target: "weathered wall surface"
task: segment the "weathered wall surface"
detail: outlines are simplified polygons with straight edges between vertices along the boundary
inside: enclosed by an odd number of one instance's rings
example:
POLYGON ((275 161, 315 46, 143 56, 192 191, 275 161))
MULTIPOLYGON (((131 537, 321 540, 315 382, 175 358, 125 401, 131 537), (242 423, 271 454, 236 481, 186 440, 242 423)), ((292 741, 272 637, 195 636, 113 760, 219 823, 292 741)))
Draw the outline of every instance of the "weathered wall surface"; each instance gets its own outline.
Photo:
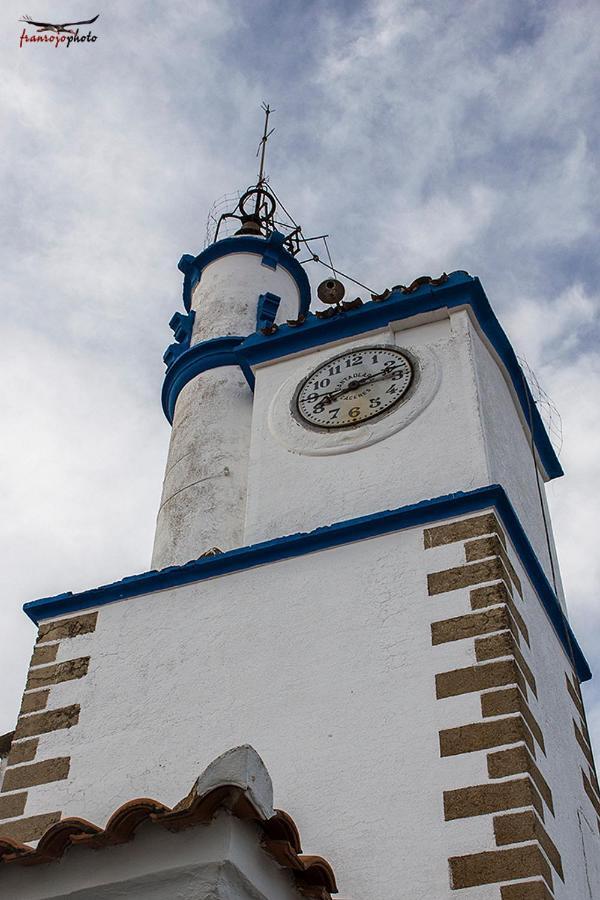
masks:
POLYGON ((223 550, 243 545, 243 520, 246 501, 248 459, 252 412, 252 394, 240 369, 236 367, 223 367, 202 373, 187 384, 180 393, 176 406, 169 452, 159 511, 151 567, 160 569, 168 565, 183 564, 216 546, 223 550))
MULTIPOLYGON (((253 398, 251 391, 239 367, 225 367, 205 372, 188 383, 181 392, 177 402, 156 531, 152 568, 185 563, 213 547, 227 549, 242 545, 253 398)), ((196 311, 191 344, 227 335, 246 335, 255 331, 258 296, 268 291, 282 297, 276 321, 298 317, 299 293, 294 280, 281 265, 275 270, 263 265, 259 255, 247 253, 236 253, 220 258, 207 266, 193 295, 192 308, 196 311)))
POLYGON ((201 280, 193 294, 192 307, 196 313, 191 343, 227 335, 248 335, 256 330, 257 307, 259 295, 269 292, 280 297, 281 301, 275 321, 283 324, 287 319, 294 320, 298 317, 300 297, 297 283, 282 265, 275 269, 263 264, 261 256, 255 253, 231 253, 212 262, 203 269, 201 280))
POLYGON ((456 889, 482 900, 500 897, 498 885, 520 879, 546 883, 549 897, 574 900, 600 897, 593 856, 598 850, 598 793, 579 700, 568 660, 497 521, 473 516, 456 530, 437 532, 417 528, 102 607, 91 631, 56 638, 46 632, 37 650, 57 645, 56 662, 34 664, 24 701, 29 709, 37 693, 48 690, 44 708, 68 719, 38 728, 34 712, 21 716, 16 746, 37 740, 33 762, 10 763, 1 797, 6 801, 26 792, 26 804, 15 825, 51 813, 80 816, 103 826, 115 807, 135 796, 152 796, 172 806, 186 794, 197 773, 224 750, 248 741, 260 752, 274 780, 276 806, 290 811, 300 828, 305 852, 325 854, 336 871, 342 897, 396 897, 399 885, 409 885, 412 897, 452 897, 448 867, 456 889), (32 766, 52 765, 44 784, 32 766), (77 721, 66 711, 77 705, 77 721), (67 759, 68 772, 55 767, 67 759))

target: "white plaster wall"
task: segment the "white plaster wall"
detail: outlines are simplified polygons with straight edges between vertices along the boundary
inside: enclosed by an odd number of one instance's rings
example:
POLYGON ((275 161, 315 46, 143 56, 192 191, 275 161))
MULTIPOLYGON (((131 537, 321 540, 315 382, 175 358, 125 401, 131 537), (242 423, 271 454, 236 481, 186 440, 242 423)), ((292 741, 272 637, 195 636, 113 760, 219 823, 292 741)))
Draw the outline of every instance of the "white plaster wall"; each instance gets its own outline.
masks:
MULTIPOLYGON (((437 311, 438 321, 396 322, 389 327, 257 368, 248 477, 248 494, 244 543, 271 538, 457 491, 497 482, 504 487, 552 584, 555 579, 558 595, 564 607, 564 597, 548 509, 546 515, 554 564, 553 577, 531 449, 520 410, 503 369, 482 339, 467 310, 437 311), (435 360, 440 376, 440 387, 420 413, 403 423, 403 405, 373 426, 327 434, 308 430, 287 415, 287 431, 274 432, 273 420, 281 419, 283 407, 289 408, 295 385, 317 365, 348 347, 390 342, 423 355, 423 366, 430 369, 435 360), (376 429, 388 429, 383 440, 374 433, 376 429), (391 434, 396 419, 399 430, 391 434), (331 450, 337 441, 338 453, 331 450)), ((425 392, 420 384, 411 399, 412 404, 425 392)), ((540 475, 542 498, 545 506, 545 489, 540 475)))
MULTIPOLYGON (((252 407, 252 394, 240 369, 235 365, 205 372, 185 385, 177 400, 151 564, 155 568, 184 563, 214 546, 225 550, 242 544, 252 407)), ((263 265, 261 257, 250 253, 236 253, 220 258, 207 266, 193 295, 192 306, 196 313, 191 344, 226 335, 245 335, 255 331, 258 296, 270 290, 282 298, 276 321, 298 317, 299 293, 295 280, 280 266, 275 270, 263 265)))
POLYGON ((243 523, 246 498, 248 457, 252 412, 252 393, 239 367, 223 367, 202 373, 183 388, 177 400, 151 564, 153 568, 185 563, 213 547, 226 550, 243 544, 243 523))
MULTIPOLYGON (((103 826, 118 805, 137 796, 149 796, 171 805, 182 799, 205 766, 226 749, 248 742, 260 753, 271 775, 275 791, 274 805, 291 813, 300 828, 304 852, 324 855, 334 867, 342 898, 398 897, 399 886, 408 886, 411 898, 450 898, 447 858, 495 848, 491 815, 444 823, 442 791, 488 782, 485 750, 440 760, 438 730, 482 720, 479 693, 436 700, 434 674, 476 663, 472 638, 431 647, 430 622, 470 612, 467 589, 429 598, 426 592, 426 573, 465 563, 461 543, 424 551, 421 527, 175 589, 116 603, 100 609, 96 632, 71 639, 58 656, 92 655, 87 677, 52 687, 49 707, 81 703, 80 723, 72 729, 41 735, 38 759, 67 755, 72 758, 69 780, 30 789, 26 815, 60 809, 64 816, 80 816, 103 826)), ((524 601, 515 598, 531 634, 531 648, 521 647, 537 679, 539 700, 530 695, 530 706, 545 735, 546 757, 538 750, 538 764, 553 791, 556 815, 546 814, 545 826, 562 855, 568 882, 555 878, 556 900, 600 900, 597 872, 584 860, 578 810, 594 825, 593 810, 582 788, 580 766, 585 764, 573 732, 574 707, 564 685, 569 663, 544 611, 511 552, 524 585, 524 601)), ((498 888, 492 885, 463 892, 466 898, 497 900, 498 888)), ((585 834, 587 852, 600 850, 597 833, 585 834)))
MULTIPOLYGON (((479 399, 479 408, 484 436, 490 479, 490 483, 499 483, 504 487, 551 583, 553 583, 548 544, 545 532, 539 493, 536 483, 536 464, 532 456, 531 439, 523 424, 522 415, 506 376, 472 322, 469 331, 473 349, 473 356, 479 399)), ((554 560, 557 593, 564 605, 564 598, 558 565, 555 558, 550 518, 546 506, 546 514, 554 560)), ((540 473, 540 491, 545 505, 545 487, 540 473)))
MULTIPOLYGON (((454 843, 443 820, 442 789, 486 780, 485 754, 470 754, 439 762, 438 729, 479 719, 479 698, 472 694, 443 705, 434 698, 434 675, 443 668, 468 663, 472 656, 464 643, 431 651, 430 621, 464 610, 465 597, 429 598, 426 594, 426 570, 431 564, 423 550, 422 529, 413 529, 101 608, 96 631, 69 641, 69 655, 91 653, 89 675, 51 688, 51 707, 80 702, 81 720, 75 728, 41 736, 39 757, 72 756, 70 780, 31 789, 27 815, 54 809, 104 825, 116 806, 136 796, 150 796, 172 805, 186 795, 199 772, 222 751, 248 741, 261 755, 273 779, 276 806, 291 812, 300 829, 304 851, 325 856, 334 865, 342 898, 396 897, 406 884, 413 898, 450 898, 447 860, 450 852, 468 852, 481 837, 482 822, 466 821, 454 843)), ((497 900, 497 887, 478 889, 477 900, 497 900)), ((490 820, 484 826, 491 850, 493 840, 490 820)))
MULTIPOLYGON (((449 318, 442 310, 440 320, 413 325, 405 320, 387 328, 257 368, 248 481, 248 495, 244 543, 250 543, 400 506, 459 490, 468 490, 489 483, 465 313, 449 318), (342 430, 333 435, 305 429, 295 421, 289 425, 301 434, 304 450, 301 454, 287 448, 268 425, 273 402, 284 403, 277 395, 284 385, 291 404, 295 385, 320 363, 348 348, 384 343, 411 350, 416 357, 426 351, 425 365, 430 367, 433 356, 442 375, 438 390, 425 408, 396 432, 379 441, 376 431, 403 417, 403 405, 378 422, 349 432, 342 430), (331 453, 331 440, 338 440, 339 453, 331 453), (359 449, 347 452, 353 441, 360 443, 359 449), (318 453, 327 444, 329 455, 309 455, 318 453)), ((418 384, 412 399, 417 402, 426 392, 418 384)))
POLYGON ((261 294, 270 292, 280 297, 281 301, 275 322, 281 323, 298 317, 300 297, 296 282, 284 268, 278 265, 276 269, 263 265, 261 256, 254 253, 233 253, 218 259, 206 266, 202 273, 201 279, 193 294, 192 307, 196 312, 192 343, 226 335, 238 335, 245 336, 255 331, 258 299, 261 294))

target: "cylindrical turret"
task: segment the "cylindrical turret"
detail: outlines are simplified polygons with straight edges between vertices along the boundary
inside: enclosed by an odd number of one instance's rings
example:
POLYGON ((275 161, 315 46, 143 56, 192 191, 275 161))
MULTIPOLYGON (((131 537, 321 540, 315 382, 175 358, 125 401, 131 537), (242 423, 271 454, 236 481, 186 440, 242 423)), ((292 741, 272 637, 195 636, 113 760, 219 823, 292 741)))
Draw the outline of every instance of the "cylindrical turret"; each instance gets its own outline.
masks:
MULTIPOLYGON (((157 568, 184 563, 215 547, 224 550, 241 545, 246 501, 246 485, 253 398, 252 391, 240 367, 222 364, 192 377, 179 391, 175 406, 171 439, 155 537, 152 566, 157 568)), ((259 296, 266 294, 281 298, 275 319, 277 323, 296 318, 307 305, 308 280, 301 267, 279 242, 255 237, 237 237, 223 240, 211 246, 191 263, 199 280, 190 300, 195 316, 188 355, 198 353, 203 342, 227 336, 246 336, 256 331, 259 296)))

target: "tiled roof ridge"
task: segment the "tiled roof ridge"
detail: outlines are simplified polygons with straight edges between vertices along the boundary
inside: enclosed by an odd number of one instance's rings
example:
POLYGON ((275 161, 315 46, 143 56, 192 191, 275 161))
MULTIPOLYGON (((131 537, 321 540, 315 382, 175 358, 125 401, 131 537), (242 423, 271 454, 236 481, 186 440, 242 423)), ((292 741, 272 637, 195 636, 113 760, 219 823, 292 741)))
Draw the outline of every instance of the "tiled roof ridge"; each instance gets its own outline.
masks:
POLYGON ((337 890, 334 872, 330 864, 321 856, 303 855, 298 830, 291 816, 280 810, 274 810, 274 815, 267 817, 257 808, 243 789, 238 784, 222 784, 198 796, 194 789, 181 801, 171 808, 152 798, 138 798, 128 801, 112 813, 104 829, 82 818, 72 817, 63 819, 48 828, 35 847, 0 837, 0 864, 18 863, 26 866, 58 861, 70 846, 81 846, 97 849, 127 842, 133 838, 138 827, 148 821, 158 824, 170 831, 176 831, 210 821, 219 809, 226 809, 238 819, 255 822, 262 830, 262 845, 281 867, 291 870, 298 888, 306 896, 326 900, 337 890))

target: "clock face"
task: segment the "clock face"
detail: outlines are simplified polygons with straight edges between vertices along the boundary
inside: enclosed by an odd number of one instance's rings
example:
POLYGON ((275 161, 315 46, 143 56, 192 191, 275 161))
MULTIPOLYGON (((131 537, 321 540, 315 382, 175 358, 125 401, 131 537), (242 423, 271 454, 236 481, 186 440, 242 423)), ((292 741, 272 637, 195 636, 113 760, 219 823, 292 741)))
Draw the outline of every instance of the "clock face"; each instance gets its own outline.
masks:
POLYGON ((407 354, 392 347, 381 346, 355 348, 332 358, 314 370, 298 387, 293 403, 294 414, 303 422, 322 429, 348 428, 363 423, 390 411, 404 398, 414 379, 414 368, 407 354))

